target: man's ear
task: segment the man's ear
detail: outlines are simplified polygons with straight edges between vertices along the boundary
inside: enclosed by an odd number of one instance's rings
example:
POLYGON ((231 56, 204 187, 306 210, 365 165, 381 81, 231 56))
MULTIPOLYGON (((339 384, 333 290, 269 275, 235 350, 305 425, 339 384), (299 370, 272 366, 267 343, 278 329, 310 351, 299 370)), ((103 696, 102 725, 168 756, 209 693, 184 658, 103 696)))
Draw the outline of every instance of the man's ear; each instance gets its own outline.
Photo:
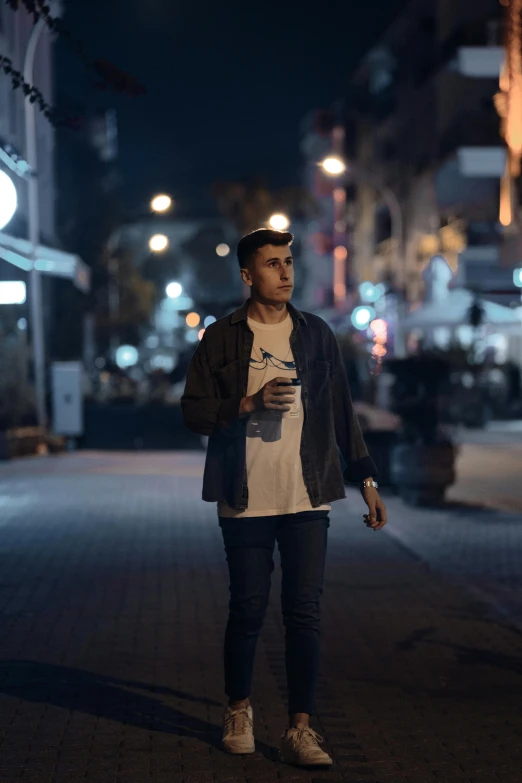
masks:
POLYGON ((241 277, 243 281, 246 285, 250 286, 252 285, 252 281, 250 273, 248 269, 244 268, 240 270, 241 277))

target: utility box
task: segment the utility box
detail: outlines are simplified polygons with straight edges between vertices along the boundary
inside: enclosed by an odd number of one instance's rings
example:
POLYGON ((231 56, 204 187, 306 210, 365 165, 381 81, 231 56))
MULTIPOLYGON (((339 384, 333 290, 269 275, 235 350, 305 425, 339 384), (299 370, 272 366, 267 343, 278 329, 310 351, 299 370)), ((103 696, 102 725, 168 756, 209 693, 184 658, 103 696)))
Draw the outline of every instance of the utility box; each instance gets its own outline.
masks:
POLYGON ((83 364, 79 362, 57 362, 52 365, 52 394, 53 416, 53 430, 55 434, 73 437, 83 435, 84 426, 83 415, 83 364))

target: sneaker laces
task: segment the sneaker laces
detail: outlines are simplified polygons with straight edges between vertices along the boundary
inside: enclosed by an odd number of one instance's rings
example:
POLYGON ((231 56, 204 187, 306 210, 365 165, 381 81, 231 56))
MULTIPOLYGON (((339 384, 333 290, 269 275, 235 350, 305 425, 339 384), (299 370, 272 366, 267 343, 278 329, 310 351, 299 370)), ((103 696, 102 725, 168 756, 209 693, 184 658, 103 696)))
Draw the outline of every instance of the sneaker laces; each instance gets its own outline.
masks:
POLYGON ((294 737, 296 741, 303 741, 305 744, 310 745, 317 747, 324 742, 324 738, 308 726, 294 729, 295 733, 294 737))
POLYGON ((250 717, 247 708, 233 711, 227 713, 225 720, 225 727, 227 731, 231 730, 235 734, 247 734, 250 730, 250 717))

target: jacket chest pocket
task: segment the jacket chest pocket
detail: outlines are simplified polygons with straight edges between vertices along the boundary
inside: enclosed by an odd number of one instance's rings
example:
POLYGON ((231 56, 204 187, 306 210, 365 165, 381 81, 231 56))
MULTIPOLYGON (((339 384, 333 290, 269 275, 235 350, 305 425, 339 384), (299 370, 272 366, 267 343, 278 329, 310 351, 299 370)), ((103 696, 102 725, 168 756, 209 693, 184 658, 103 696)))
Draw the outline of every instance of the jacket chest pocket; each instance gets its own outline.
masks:
POLYGON ((242 397, 242 360, 238 359, 220 368, 214 369, 213 372, 219 390, 220 396, 224 399, 241 395, 242 397))
POLYGON ((309 402, 313 405, 324 399, 325 396, 329 394, 330 388, 330 368, 331 366, 329 361, 318 361, 310 360, 305 363, 304 369, 304 373, 306 377, 306 382, 309 402))

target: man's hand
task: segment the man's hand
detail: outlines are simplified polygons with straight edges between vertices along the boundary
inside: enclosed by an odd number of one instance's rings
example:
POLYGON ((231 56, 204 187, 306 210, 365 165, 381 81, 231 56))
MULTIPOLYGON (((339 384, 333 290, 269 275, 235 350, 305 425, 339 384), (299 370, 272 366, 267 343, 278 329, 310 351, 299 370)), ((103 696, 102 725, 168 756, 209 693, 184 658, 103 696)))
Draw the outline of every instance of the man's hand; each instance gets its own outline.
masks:
POLYGON ((290 409, 296 393, 295 388, 289 385, 288 386, 289 378, 278 377, 266 383, 255 395, 245 397, 241 400, 240 411, 240 415, 248 415, 257 411, 275 410, 283 412, 291 410, 290 409), (281 386, 277 384, 285 384, 285 386, 281 386))
POLYGON ((382 529, 387 521, 386 508, 376 488, 372 487, 363 487, 361 490, 362 495, 365 502, 368 507, 369 513, 363 517, 367 527, 373 529, 374 531, 382 529))

